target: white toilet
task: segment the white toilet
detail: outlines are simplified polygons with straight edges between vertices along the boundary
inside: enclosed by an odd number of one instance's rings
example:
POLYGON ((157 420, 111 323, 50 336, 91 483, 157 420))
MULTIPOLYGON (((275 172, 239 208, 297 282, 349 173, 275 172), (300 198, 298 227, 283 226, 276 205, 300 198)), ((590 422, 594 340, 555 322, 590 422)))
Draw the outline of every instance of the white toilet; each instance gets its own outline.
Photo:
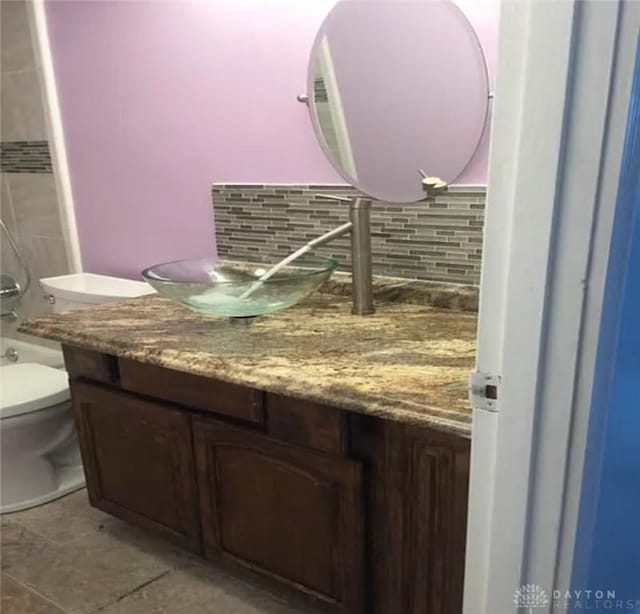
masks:
MULTIPOLYGON (((84 486, 85 480, 76 437, 66 372, 52 367, 33 363, 20 363, 0 367, 0 513, 9 513, 45 503, 84 486)), ((80 273, 43 279, 40 283, 51 298, 55 312, 85 308, 92 305, 154 293, 147 283, 87 273, 80 273)))

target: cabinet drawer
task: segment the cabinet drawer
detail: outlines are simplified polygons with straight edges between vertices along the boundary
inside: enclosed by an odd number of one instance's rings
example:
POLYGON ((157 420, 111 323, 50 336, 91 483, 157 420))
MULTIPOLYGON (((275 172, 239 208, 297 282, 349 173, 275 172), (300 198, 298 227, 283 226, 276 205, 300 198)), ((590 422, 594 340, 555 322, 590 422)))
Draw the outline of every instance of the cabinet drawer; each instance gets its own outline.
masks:
POLYGON ((341 410, 312 402, 268 393, 266 401, 267 421, 267 432, 274 437, 311 448, 342 456, 346 451, 347 445, 347 431, 345 415, 341 410))
POLYGON ((110 384, 117 383, 118 379, 118 366, 117 359, 113 356, 71 346, 63 345, 63 353, 65 362, 65 366, 70 379, 86 378, 100 382, 110 384))
POLYGON ((232 417, 251 422, 263 422, 262 392, 242 386, 142 363, 127 359, 120 359, 119 364, 121 387, 127 390, 166 400, 198 409, 232 417))

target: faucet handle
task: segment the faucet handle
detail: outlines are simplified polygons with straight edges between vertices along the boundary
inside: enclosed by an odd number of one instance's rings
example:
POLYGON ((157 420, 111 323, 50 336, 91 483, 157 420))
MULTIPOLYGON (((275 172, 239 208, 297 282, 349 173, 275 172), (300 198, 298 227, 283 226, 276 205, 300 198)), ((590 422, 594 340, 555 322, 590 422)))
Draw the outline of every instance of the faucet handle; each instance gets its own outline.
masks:
POLYGON ((316 194, 315 197, 321 199, 332 200, 351 203, 353 200, 353 198, 335 195, 325 194, 316 194))

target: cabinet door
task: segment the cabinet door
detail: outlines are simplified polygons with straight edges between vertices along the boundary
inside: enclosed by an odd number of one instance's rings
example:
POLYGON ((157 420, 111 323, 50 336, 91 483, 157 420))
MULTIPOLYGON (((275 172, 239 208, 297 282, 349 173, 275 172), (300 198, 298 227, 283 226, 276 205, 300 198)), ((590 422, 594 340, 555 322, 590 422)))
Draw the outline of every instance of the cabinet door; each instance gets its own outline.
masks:
POLYGON ((405 510, 406 514, 406 557, 405 562, 408 604, 405 611, 417 614, 461 614, 462 610, 470 454, 469 440, 423 429, 408 429, 404 449, 407 455, 405 468, 406 490, 405 510))
POLYGON ((350 453, 367 460, 369 467, 368 497, 371 570, 372 614, 462 614, 462 605, 470 451, 470 441, 455 435, 439 432, 427 428, 385 421, 369 416, 352 416, 350 427, 350 453))
POLYGON ((363 519, 361 467, 359 463, 274 440, 264 435, 203 418, 194 418, 193 425, 205 555, 229 559, 295 587, 333 605, 337 611, 353 613, 362 612, 363 561, 362 526, 363 519))
POLYGON ((71 384, 72 399, 79 431, 79 437, 91 503, 96 507, 133 523, 155 529, 176 542, 198 551, 201 547, 189 416, 166 405, 141 399, 127 394, 78 381, 71 384))

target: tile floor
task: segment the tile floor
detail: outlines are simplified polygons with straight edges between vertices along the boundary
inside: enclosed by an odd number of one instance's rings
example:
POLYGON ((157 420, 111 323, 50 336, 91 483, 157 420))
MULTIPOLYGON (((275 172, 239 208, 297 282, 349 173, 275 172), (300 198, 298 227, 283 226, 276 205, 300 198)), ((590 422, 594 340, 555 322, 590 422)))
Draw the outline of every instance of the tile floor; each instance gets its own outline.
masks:
POLYGON ((97 612, 108 614, 297 614, 317 612, 306 603, 274 593, 266 586, 234 577, 212 564, 89 506, 85 490, 81 490, 52 503, 28 510, 3 516, 0 533, 1 539, 2 582, 0 611, 4 614, 87 614, 97 612))

